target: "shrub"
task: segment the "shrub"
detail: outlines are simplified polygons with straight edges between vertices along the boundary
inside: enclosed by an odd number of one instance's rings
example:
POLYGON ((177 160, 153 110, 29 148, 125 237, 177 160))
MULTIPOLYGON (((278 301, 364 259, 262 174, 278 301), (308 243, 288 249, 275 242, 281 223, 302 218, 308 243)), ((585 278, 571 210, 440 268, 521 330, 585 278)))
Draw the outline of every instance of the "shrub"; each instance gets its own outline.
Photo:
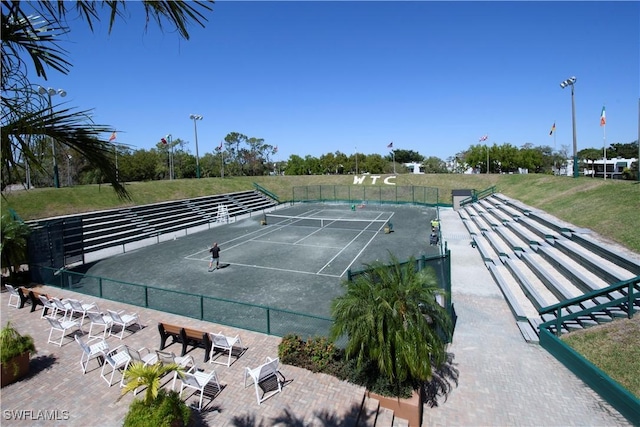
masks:
MULTIPOLYGON (((7 322, 6 326, 0 330, 0 361, 3 365, 12 361, 13 358, 25 352, 33 353, 36 351, 33 339, 30 335, 22 335, 12 326, 10 322, 7 322)), ((19 367, 15 362, 13 368, 16 374, 18 373, 19 367)))
POLYGON ((149 405, 145 404, 143 400, 135 399, 131 404, 124 421, 124 427, 184 427, 190 425, 191 415, 191 410, 181 399, 179 394, 175 391, 168 392, 162 388, 156 398, 149 405))
POLYGON ((411 380, 400 383, 390 382, 386 376, 381 374, 376 364, 372 362, 366 363, 359 369, 355 359, 346 360, 344 351, 338 348, 325 337, 318 337, 310 338, 306 341, 297 335, 289 334, 284 337, 278 347, 278 354, 281 362, 318 373, 324 373, 366 388, 375 393, 391 397, 400 397, 404 398, 411 397, 413 390, 420 388, 421 384, 411 380))
POLYGON ((318 337, 310 338, 306 341, 294 334, 289 334, 283 338, 278 348, 278 352, 281 362, 295 366, 304 368, 317 373, 326 373, 336 376, 341 379, 345 379, 348 375, 344 371, 344 358, 342 350, 339 349, 325 337, 318 337))

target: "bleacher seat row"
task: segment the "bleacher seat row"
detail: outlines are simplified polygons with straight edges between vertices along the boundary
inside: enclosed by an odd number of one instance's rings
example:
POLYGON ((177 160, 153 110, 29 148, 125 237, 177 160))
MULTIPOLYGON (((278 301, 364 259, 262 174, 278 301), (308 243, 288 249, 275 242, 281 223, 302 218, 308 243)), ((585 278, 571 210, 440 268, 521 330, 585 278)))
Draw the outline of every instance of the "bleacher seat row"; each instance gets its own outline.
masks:
MULTIPOLYGON (((526 341, 537 341, 537 325, 555 318, 551 313, 540 314, 546 307, 604 289, 613 284, 635 278, 640 275, 640 261, 624 254, 616 248, 596 240, 588 230, 580 230, 553 217, 500 194, 494 194, 481 200, 464 206, 459 213, 476 247, 508 303, 526 341)), ((563 328, 581 328, 612 319, 625 314, 621 308, 614 305, 566 323, 563 328)), ((576 306, 567 307, 566 311, 576 313, 584 309, 605 304, 626 294, 624 289, 588 300, 576 306)), ((640 310, 640 297, 631 302, 640 310)))

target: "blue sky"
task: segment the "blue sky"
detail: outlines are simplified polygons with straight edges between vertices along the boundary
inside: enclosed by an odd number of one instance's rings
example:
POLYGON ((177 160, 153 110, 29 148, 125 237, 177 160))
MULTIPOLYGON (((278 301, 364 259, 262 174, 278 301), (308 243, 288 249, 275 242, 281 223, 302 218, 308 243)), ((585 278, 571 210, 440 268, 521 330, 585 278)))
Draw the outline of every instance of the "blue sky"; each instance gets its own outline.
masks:
POLYGON ((509 143, 520 148, 525 143, 554 146, 554 137, 549 136, 551 125, 556 122, 555 148, 572 147, 570 88, 561 89, 559 82, 576 75, 575 95, 578 149, 603 147, 603 128, 598 125, 602 106, 607 105, 606 143, 628 143, 637 140, 640 85, 640 2, 416 2, 269 2, 219 2, 215 3, 205 29, 191 27, 189 41, 180 40, 176 33, 159 31, 152 23, 145 33, 142 5, 129 1, 126 22, 118 21, 110 36, 104 23, 91 33, 83 23, 70 21, 71 31, 62 47, 68 50, 73 67, 67 76, 51 72, 49 80, 34 83, 67 90, 67 105, 94 109, 93 121, 118 128, 117 142, 138 149, 150 149, 166 134, 189 141, 188 150, 195 155, 194 123, 188 116, 193 113, 205 116, 197 123, 199 155, 212 151, 229 132, 239 132, 278 147, 275 160, 285 160, 292 154, 318 156, 328 152, 388 154, 387 145, 445 159, 467 149, 487 133, 489 144, 509 143))

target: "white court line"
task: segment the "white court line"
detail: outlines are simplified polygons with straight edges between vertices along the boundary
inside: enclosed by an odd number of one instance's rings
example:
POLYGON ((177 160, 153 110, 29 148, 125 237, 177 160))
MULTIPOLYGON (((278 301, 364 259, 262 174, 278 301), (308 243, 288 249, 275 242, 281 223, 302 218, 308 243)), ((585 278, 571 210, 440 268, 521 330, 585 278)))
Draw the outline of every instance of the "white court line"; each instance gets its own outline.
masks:
MULTIPOLYGON (((376 236, 377 232, 364 246, 354 258, 341 275, 341 276, 345 274, 353 264, 356 260, 369 245, 373 240, 376 236)), ((394 214, 395 213, 392 213, 388 219, 389 221, 394 214)), ((378 230, 378 232, 384 228, 384 226, 378 230)))
POLYGON ((271 267, 255 265, 251 265, 239 263, 231 263, 225 262, 225 264, 247 267, 279 271, 289 272, 310 275, 329 277, 338 278, 342 276, 331 274, 320 273, 314 272, 300 271, 298 270, 286 269, 271 267))
MULTIPOLYGON (((354 262, 357 258, 372 241, 376 236, 379 232, 379 231, 383 229, 385 223, 383 223, 376 233, 373 234, 371 238, 359 252, 357 256, 353 258, 353 259, 349 264, 347 268, 343 272, 340 277, 345 274, 345 273, 354 262)), ((364 230, 357 235, 340 251, 323 266, 318 272, 319 273, 324 269, 349 246, 361 235, 366 231, 364 230)), ((391 216, 387 218, 387 223, 393 215, 393 212, 391 216)), ((377 220, 383 214, 379 214, 377 220)))
MULTIPOLYGON (((253 265, 229 262, 225 262, 225 264, 235 265, 265 269, 277 271, 295 272, 297 273, 339 278, 343 276, 361 254, 368 247, 375 237, 384 227, 384 222, 377 231, 373 232, 370 230, 361 230, 347 245, 343 247, 317 272, 307 272, 303 271, 253 265), (342 274, 338 275, 321 273, 330 264, 360 236, 366 232, 372 232, 373 234, 371 238, 349 264, 342 274)), ((255 231, 221 243, 220 245, 221 249, 227 250, 235 248, 251 242, 265 242, 273 244, 292 245, 312 247, 320 247, 333 249, 337 249, 340 247, 335 247, 312 245, 302 245, 296 242, 295 244, 258 240, 261 238, 289 226, 289 225, 278 226, 275 224, 268 228, 268 232, 263 232, 265 228, 261 228, 255 231), (260 234, 231 246, 226 246, 230 243, 256 234, 260 234)), ((393 216, 395 212, 380 212, 374 220, 379 220, 383 214, 391 214, 386 219, 387 223, 393 216)), ((327 210, 313 210, 306 213, 309 214, 316 214, 327 210)), ((318 229, 298 241, 299 242, 322 229, 318 229)), ((194 259, 200 261, 208 260, 208 257, 204 259, 196 258, 194 259)), ((192 255, 200 254, 205 251, 198 251, 192 255)), ((184 257, 191 260, 191 255, 184 257)))
MULTIPOLYGON (((225 249, 230 249, 234 248, 243 244, 254 240, 256 238, 252 238, 244 241, 237 245, 229 247, 226 246, 227 244, 254 234, 263 233, 257 237, 262 237, 271 233, 278 231, 287 225, 276 227, 277 224, 267 228, 268 231, 266 233, 264 228, 261 228, 255 231, 249 233, 224 242, 221 242, 220 246, 222 251, 222 245, 225 245, 225 249)), ((208 252, 210 248, 199 251, 195 253, 185 256, 185 259, 189 259, 202 260, 201 258, 192 258, 190 257, 198 255, 204 252, 208 252)))

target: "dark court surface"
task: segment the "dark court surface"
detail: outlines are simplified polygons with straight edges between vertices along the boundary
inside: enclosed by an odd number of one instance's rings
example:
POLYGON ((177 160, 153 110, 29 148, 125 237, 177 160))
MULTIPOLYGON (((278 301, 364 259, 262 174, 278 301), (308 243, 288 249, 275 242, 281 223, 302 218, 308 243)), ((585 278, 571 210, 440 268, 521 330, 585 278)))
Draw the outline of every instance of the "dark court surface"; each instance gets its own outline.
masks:
POLYGON ((348 269, 360 270, 368 263, 378 260, 388 262, 391 254, 401 261, 414 257, 434 255, 438 253, 437 247, 429 245, 430 221, 438 215, 434 208, 389 205, 298 204, 279 208, 267 214, 265 226, 263 214, 224 224, 220 224, 210 229, 115 256, 97 262, 87 271, 88 275, 132 283, 266 306, 320 316, 328 316, 331 300, 344 292, 341 283, 346 279, 348 269), (216 241, 221 249, 219 269, 209 273, 209 249, 216 241), (287 219, 276 216, 318 218, 313 220, 287 219), (392 225, 392 232, 385 234, 384 225, 392 225))

